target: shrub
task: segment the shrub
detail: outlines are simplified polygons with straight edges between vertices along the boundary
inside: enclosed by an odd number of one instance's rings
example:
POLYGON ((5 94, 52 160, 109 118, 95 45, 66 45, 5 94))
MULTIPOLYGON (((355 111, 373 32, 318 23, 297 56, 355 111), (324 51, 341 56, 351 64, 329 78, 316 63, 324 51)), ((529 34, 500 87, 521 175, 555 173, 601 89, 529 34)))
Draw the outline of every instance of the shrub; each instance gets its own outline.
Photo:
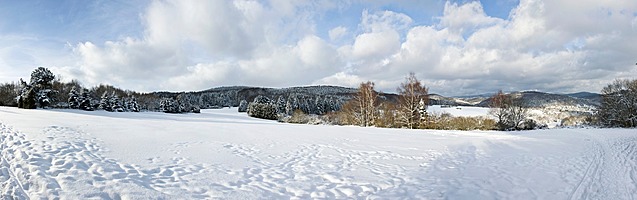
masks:
POLYGON ((253 102, 249 104, 248 105, 247 114, 252 117, 265 119, 276 120, 277 118, 277 110, 275 105, 270 103, 259 103, 253 102))
POLYGON ((450 130, 494 130, 497 128, 496 125, 497 124, 495 120, 485 117, 455 117, 447 113, 441 114, 433 114, 429 116, 427 122, 423 127, 427 129, 450 130))

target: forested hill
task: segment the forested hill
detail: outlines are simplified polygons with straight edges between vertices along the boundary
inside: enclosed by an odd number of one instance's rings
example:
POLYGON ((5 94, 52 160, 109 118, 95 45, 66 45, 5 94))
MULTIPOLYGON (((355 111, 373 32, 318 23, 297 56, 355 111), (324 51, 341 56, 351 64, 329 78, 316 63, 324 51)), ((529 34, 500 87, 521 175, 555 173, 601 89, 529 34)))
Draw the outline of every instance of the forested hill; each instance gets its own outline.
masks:
POLYGON ((285 105, 289 103, 292 108, 302 110, 306 113, 317 114, 323 114, 332 111, 338 110, 342 104, 352 98, 357 89, 331 86, 315 86, 282 88, 267 88, 240 86, 233 86, 229 87, 219 87, 197 92, 179 93, 160 92, 154 93, 157 97, 164 98, 179 99, 180 102, 186 103, 192 105, 196 105, 202 109, 228 107, 237 107, 243 99, 244 100, 251 103, 257 96, 263 96, 279 104, 285 105))
MULTIPOLYGON (((159 97, 168 98, 176 98, 181 95, 182 101, 186 100, 194 105, 198 105, 202 108, 237 107, 242 99, 251 102, 258 96, 264 96, 279 104, 291 103, 293 107, 300 109, 307 113, 320 114, 339 109, 344 103, 353 98, 358 89, 335 86, 308 86, 284 88, 269 88, 242 86, 230 86, 228 87, 220 87, 196 92, 180 93, 159 92, 153 93, 159 97)), ((512 95, 522 98, 526 105, 532 107, 541 107, 548 104, 579 105, 584 105, 595 106, 599 105, 600 94, 586 93, 586 97, 570 94, 555 94, 539 92, 515 92, 510 95, 512 95)), ((488 107, 490 99, 486 97, 474 98, 469 97, 463 98, 446 97, 438 94, 429 94, 429 105, 473 106, 488 107)), ((397 104, 398 97, 396 94, 386 93, 379 93, 379 102, 389 101, 397 104)))
MULTIPOLYGON (((324 114, 331 111, 339 110, 343 104, 353 98, 358 89, 335 86, 308 86, 284 88, 269 88, 242 86, 231 86, 227 87, 219 87, 201 91, 184 93, 158 92, 153 93, 156 97, 178 99, 182 102, 186 102, 192 105, 197 105, 203 109, 210 108, 237 107, 243 99, 248 102, 252 102, 256 97, 261 96, 266 97, 275 103, 284 106, 289 103, 292 109, 299 109, 310 114, 324 114)), ((397 96, 393 94, 380 93, 379 98, 383 101, 387 100, 393 102, 397 102, 397 96)))

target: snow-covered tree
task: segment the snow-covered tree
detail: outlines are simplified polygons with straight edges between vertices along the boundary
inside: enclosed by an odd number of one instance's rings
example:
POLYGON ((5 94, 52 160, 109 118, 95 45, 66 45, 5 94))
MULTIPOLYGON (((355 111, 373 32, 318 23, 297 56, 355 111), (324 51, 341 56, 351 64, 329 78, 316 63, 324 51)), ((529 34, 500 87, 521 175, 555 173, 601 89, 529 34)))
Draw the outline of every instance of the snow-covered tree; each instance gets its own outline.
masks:
POLYGON ((293 94, 288 96, 288 100, 287 101, 285 110, 288 115, 292 115, 295 111, 295 110, 299 109, 299 100, 297 96, 293 94))
POLYGON ((247 112, 248 106, 248 102, 245 100, 241 100, 239 104, 238 111, 239 112, 247 112))
POLYGON ((287 116, 286 109, 286 105, 287 103, 284 97, 282 95, 280 96, 279 96, 276 102, 277 113, 284 114, 286 114, 287 116))
POLYGON ((98 107, 98 108, 106 111, 113 112, 113 106, 111 104, 110 98, 108 94, 108 92, 104 92, 101 97, 98 107))
POLYGON ((94 110, 91 101, 92 103, 92 97, 91 99, 90 91, 87 89, 83 89, 78 100, 79 102, 79 109, 87 111, 91 111, 94 110))
POLYGON ((423 99, 421 99, 418 106, 418 111, 420 116, 420 120, 421 122, 425 122, 427 117, 427 109, 428 105, 425 103, 423 99))
POLYGON ((124 112, 124 110, 122 106, 122 104, 119 98, 115 93, 114 90, 111 95, 108 98, 109 104, 111 107, 111 109, 110 110, 115 112, 124 112))
POLYGON ((178 102, 175 100, 171 98, 162 98, 162 100, 160 102, 160 110, 161 112, 170 113, 181 113, 181 108, 178 102))
POLYGON ((18 99, 18 106, 19 108, 30 109, 34 109, 37 107, 36 104, 36 90, 33 86, 28 84, 20 78, 20 84, 21 90, 20 94, 17 99, 18 99))
POLYGON ((613 127, 637 127, 637 79, 633 80, 616 80, 612 83, 602 89, 602 101, 600 106, 597 110, 596 115, 597 120, 602 126, 613 127))
POLYGON ((51 71, 46 68, 42 67, 38 67, 38 68, 34 70, 31 74, 30 85, 40 88, 50 88, 55 77, 51 71))
POLYGON ((76 89, 77 88, 73 87, 70 92, 69 95, 68 102, 69 108, 74 109, 78 109, 80 104, 80 96, 76 90, 76 89))
POLYGON ((127 110, 133 112, 139 112, 140 110, 139 105, 136 98, 133 96, 134 97, 130 97, 126 104, 127 104, 127 110))
POLYGON ((277 109, 275 104, 268 98, 260 95, 261 96, 256 97, 252 103, 248 104, 248 107, 247 114, 252 117, 266 119, 276 120, 277 118, 277 109))
POLYGON ((18 98, 18 103, 20 108, 27 108, 32 109, 38 107, 47 107, 54 101, 53 96, 56 92, 52 88, 52 83, 55 77, 48 69, 43 67, 39 67, 32 72, 30 81, 28 84, 21 79, 21 84, 22 88, 20 96, 18 98))

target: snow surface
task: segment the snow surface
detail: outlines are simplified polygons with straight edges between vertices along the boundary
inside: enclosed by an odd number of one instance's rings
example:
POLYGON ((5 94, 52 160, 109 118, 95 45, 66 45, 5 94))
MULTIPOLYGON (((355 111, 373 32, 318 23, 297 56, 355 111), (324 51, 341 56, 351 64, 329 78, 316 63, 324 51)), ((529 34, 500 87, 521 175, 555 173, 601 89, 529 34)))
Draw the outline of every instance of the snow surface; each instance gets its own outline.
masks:
POLYGON ((213 199, 258 199, 359 198, 382 199, 410 198, 419 199, 637 199, 637 131, 633 129, 559 129, 522 132, 452 131, 415 130, 285 124, 250 118, 234 109, 204 110, 199 114, 129 113, 88 112, 73 110, 28 110, 0 107, 1 158, 0 167, 0 196, 4 199, 213 199))
POLYGON ((482 107, 461 106, 443 107, 440 105, 432 105, 427 108, 428 113, 439 114, 447 113, 457 117, 490 117, 488 113, 489 109, 490 108, 482 107))

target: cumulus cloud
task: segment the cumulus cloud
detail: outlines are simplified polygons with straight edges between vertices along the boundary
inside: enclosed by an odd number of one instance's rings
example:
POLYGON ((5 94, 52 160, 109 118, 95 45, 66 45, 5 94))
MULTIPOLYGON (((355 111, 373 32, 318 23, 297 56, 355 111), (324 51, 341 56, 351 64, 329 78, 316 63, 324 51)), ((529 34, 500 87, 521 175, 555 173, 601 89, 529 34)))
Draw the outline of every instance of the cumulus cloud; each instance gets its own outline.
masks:
MULTIPOLYGON (((312 71, 312 69, 324 70, 328 67, 335 67, 335 49, 324 42, 321 38, 301 36, 312 30, 311 23, 298 23, 309 25, 301 30, 298 26, 281 27, 280 20, 310 20, 306 18, 297 18, 295 14, 302 14, 300 7, 316 5, 300 1, 295 4, 288 1, 273 1, 271 7, 255 1, 154 1, 143 15, 146 29, 143 38, 128 38, 118 41, 108 41, 103 44, 95 44, 91 42, 85 42, 75 46, 75 51, 81 58, 81 77, 91 85, 104 82, 119 85, 124 85, 133 79, 146 86, 133 86, 133 89, 153 90, 158 89, 178 90, 185 89, 202 89, 220 84, 259 84, 259 80, 281 78, 280 83, 284 83, 283 78, 301 70, 312 71), (254 79, 237 79, 231 76, 244 75, 250 77, 256 71, 254 79), (298 40, 292 40, 293 44, 286 44, 290 38, 302 38, 298 40)), ((275 80, 265 82, 277 85, 275 80)))
POLYGON ((411 71, 415 72, 423 81, 431 86, 432 91, 448 94, 481 93, 494 91, 498 89, 509 90, 537 90, 564 92, 583 91, 597 91, 607 82, 617 77, 626 77, 627 72, 635 72, 630 53, 637 50, 633 42, 637 37, 634 30, 629 28, 637 7, 629 3, 619 3, 600 10, 604 5, 596 1, 588 1, 583 3, 593 4, 581 8, 573 5, 555 5, 544 1, 530 0, 521 2, 512 12, 509 20, 503 20, 487 16, 478 1, 459 5, 448 2, 438 24, 410 27, 398 53, 383 56, 379 55, 372 56, 385 58, 373 64, 360 65, 354 72, 368 70, 370 66, 381 66, 375 74, 384 74, 380 77, 360 73, 357 79, 392 80, 411 71), (554 18, 560 18, 563 8, 577 14, 578 19, 572 18, 567 21, 577 21, 575 27, 565 28, 554 23, 561 23, 554 18), (584 23, 588 20, 597 21, 609 21, 601 29, 597 29, 595 24, 584 23))
POLYGON ((296 85, 319 84, 333 84, 354 87, 363 81, 374 81, 380 90, 392 92, 409 72, 413 72, 435 92, 450 95, 492 92, 498 90, 540 90, 557 92, 596 91, 617 77, 635 78, 634 54, 637 50, 637 3, 629 1, 602 2, 591 0, 573 2, 563 1, 522 0, 506 20, 487 16, 480 2, 476 1, 461 4, 446 2, 441 16, 434 17, 432 24, 415 23, 413 18, 404 13, 388 10, 363 10, 357 27, 341 25, 331 26, 325 37, 317 33, 317 17, 332 9, 340 9, 338 3, 299 0, 295 1, 154 1, 142 15, 145 31, 141 38, 128 38, 102 43, 84 42, 76 45, 74 50, 80 58, 80 76, 90 83, 111 83, 144 90, 197 90, 222 85, 249 85, 282 87, 296 85), (142 86, 131 85, 131 81, 142 86))

